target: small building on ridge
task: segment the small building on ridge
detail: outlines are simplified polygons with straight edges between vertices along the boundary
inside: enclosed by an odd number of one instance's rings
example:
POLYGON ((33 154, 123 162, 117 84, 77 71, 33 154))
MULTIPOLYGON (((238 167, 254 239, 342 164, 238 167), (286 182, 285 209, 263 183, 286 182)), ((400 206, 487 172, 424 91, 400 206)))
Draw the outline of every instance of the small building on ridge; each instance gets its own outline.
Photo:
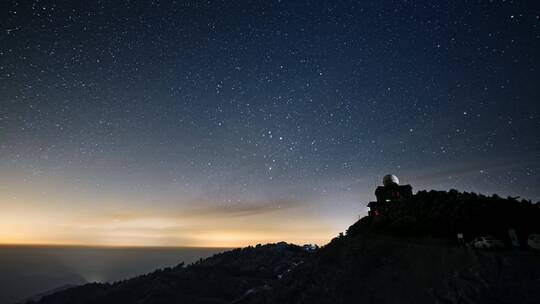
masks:
POLYGON ((413 197, 411 185, 399 185, 399 180, 396 175, 389 174, 384 176, 382 181, 383 185, 376 188, 375 193, 377 200, 376 202, 370 202, 368 205, 369 210, 368 215, 371 216, 378 216, 383 214, 391 203, 398 202, 408 201, 413 197))

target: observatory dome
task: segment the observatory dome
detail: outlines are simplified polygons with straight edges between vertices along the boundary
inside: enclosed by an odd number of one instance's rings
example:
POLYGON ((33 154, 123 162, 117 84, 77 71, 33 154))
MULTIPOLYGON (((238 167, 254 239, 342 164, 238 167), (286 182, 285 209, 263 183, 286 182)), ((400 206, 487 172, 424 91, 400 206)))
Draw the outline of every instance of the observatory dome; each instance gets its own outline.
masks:
POLYGON ((398 185, 399 185, 399 180, 396 175, 391 174, 389 174, 384 176, 382 182, 384 186, 389 186, 393 184, 398 185))

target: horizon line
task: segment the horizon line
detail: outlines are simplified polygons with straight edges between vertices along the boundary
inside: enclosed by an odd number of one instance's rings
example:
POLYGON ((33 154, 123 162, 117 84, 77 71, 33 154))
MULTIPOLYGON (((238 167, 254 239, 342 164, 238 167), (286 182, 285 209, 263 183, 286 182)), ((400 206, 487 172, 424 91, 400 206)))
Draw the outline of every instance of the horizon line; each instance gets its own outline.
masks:
POLYGON ((53 247, 94 248, 126 249, 146 249, 159 248, 164 249, 168 248, 173 249, 178 249, 182 248, 187 249, 230 249, 241 248, 249 246, 233 246, 229 247, 215 246, 203 246, 181 245, 120 245, 98 244, 90 244, 68 243, 4 243, 0 242, 0 247, 53 247))

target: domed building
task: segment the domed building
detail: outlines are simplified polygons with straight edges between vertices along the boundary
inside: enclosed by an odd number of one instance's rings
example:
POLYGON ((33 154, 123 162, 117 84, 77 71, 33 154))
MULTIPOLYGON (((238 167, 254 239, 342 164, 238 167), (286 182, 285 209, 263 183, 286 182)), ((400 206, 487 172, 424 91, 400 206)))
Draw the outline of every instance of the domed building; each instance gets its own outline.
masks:
POLYGON ((411 199, 413 195, 411 185, 399 185, 399 180, 396 175, 388 174, 383 177, 382 182, 383 185, 376 188, 375 193, 377 200, 376 202, 371 202, 368 204, 369 212, 368 214, 371 216, 377 216, 383 214, 386 209, 390 204, 394 202, 398 202, 407 201, 411 199))

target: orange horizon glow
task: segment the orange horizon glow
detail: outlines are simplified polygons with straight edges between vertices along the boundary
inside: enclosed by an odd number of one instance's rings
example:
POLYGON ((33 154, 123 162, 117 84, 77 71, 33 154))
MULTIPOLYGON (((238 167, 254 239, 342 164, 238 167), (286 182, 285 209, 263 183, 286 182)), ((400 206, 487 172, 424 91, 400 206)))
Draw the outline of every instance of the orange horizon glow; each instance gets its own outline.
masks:
POLYGON ((19 197, 16 203, 4 200, 0 201, 0 206, 3 211, 0 215, 0 245, 59 246, 124 247, 172 247, 235 248, 258 244, 275 243, 283 241, 296 244, 325 244, 341 231, 340 227, 310 210, 301 204, 288 204, 284 202, 276 207, 268 207, 268 204, 241 204, 223 207, 176 208, 176 210, 162 211, 158 208, 134 207, 127 211, 122 203, 112 203, 96 208, 89 208, 85 205, 76 208, 48 200, 48 204, 41 204, 37 198, 19 197))
POLYGON ((354 222, 363 209, 353 205, 356 211, 347 213, 346 208, 334 208, 335 201, 329 199, 328 204, 314 203, 307 198, 274 200, 265 198, 221 203, 198 197, 175 194, 156 190, 147 196, 113 187, 108 191, 81 191, 70 186, 66 180, 36 177, 25 180, 19 172, 5 172, 0 177, 0 245, 120 247, 187 247, 210 248, 234 248, 260 244, 283 242, 301 245, 306 244, 324 245, 354 222))
POLYGON ((116 248, 139 247, 151 248, 154 247, 173 247, 214 248, 234 248, 250 246, 261 244, 284 242, 300 245, 307 244, 312 244, 323 245, 329 242, 336 234, 330 228, 326 231, 307 231, 303 229, 296 233, 292 234, 288 234, 279 229, 274 232, 263 232, 259 231, 249 232, 243 232, 233 229, 224 229, 220 231, 211 230, 194 233, 187 235, 190 241, 177 241, 173 238, 167 238, 168 232, 154 234, 150 233, 139 238, 135 237, 130 237, 123 239, 122 235, 129 234, 121 230, 112 231, 108 233, 99 232, 103 238, 102 241, 96 241, 96 232, 90 232, 85 234, 77 233, 77 226, 74 233, 70 235, 60 234, 49 228, 49 234, 42 237, 31 235, 25 235, 21 233, 16 233, 17 238, 1 233, 0 246, 62 246, 85 247, 112 247, 116 248), (74 238, 78 238, 83 241, 68 241, 74 238))
MULTIPOLYGON (((67 242, 60 240, 34 239, 24 236, 18 239, 6 237, 4 234, 0 240, 0 246, 46 247, 93 247, 116 248, 225 248, 237 248, 262 244, 285 242, 298 245, 311 244, 323 245, 329 242, 336 234, 331 231, 325 234, 321 233, 315 235, 307 233, 303 236, 298 235, 291 237, 284 234, 276 233, 272 235, 263 233, 259 234, 255 233, 215 232, 205 232, 196 238, 197 241, 181 243, 152 241, 151 239, 147 241, 143 239, 123 242, 115 240, 99 242, 67 242)), ((79 235, 83 239, 94 237, 91 235, 79 235)), ((159 239, 160 235, 155 237, 159 239)))
POLYGON ((55 245, 120 247, 184 247, 227 248, 285 241, 289 243, 302 244, 310 243, 323 244, 329 241, 335 234, 332 228, 319 221, 305 219, 295 223, 295 215, 274 212, 236 217, 232 216, 198 215, 128 215, 124 216, 105 214, 95 214, 82 217, 66 214, 62 217, 56 217, 46 214, 25 214, 26 220, 21 220, 22 216, 14 214, 0 216, 0 244, 55 245), (288 217, 287 223, 279 223, 288 217))

